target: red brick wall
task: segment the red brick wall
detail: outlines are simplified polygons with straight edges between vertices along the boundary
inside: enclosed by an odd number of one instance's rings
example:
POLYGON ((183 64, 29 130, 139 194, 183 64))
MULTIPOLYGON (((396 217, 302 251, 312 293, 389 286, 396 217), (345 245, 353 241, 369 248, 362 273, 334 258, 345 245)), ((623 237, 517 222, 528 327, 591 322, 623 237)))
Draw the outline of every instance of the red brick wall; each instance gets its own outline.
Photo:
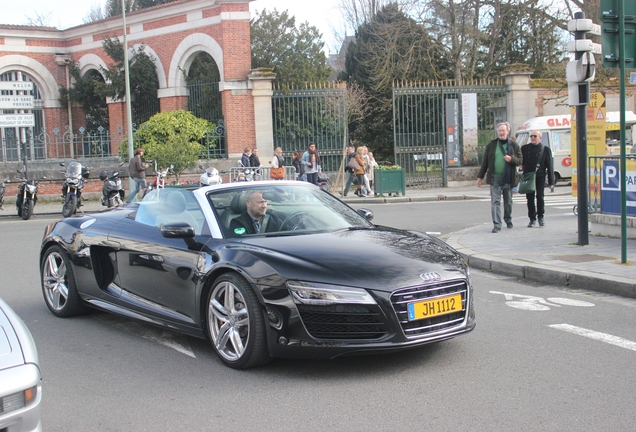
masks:
POLYGON ((148 23, 144 23, 144 31, 151 30, 158 28, 165 27, 172 25, 183 23, 187 22, 187 15, 180 15, 182 16, 173 17, 166 19, 154 21, 148 23))
POLYGON ((178 96, 176 97, 165 97, 160 99, 160 112, 167 112, 177 110, 187 110, 188 104, 188 99, 185 95, 180 97, 178 96))
MULTIPOLYGON (((223 112, 225 120, 228 148, 228 153, 231 154, 241 153, 246 146, 255 147, 255 131, 254 106, 251 91, 244 91, 244 94, 232 94, 231 90, 222 91, 222 98, 223 112)), ((240 93, 243 91, 235 91, 235 93, 240 93)))
MULTIPOLYGON (((135 40, 134 44, 144 44, 154 51, 164 70, 168 74, 175 50, 184 39, 193 33, 204 33, 215 39, 224 51, 224 80, 229 81, 246 81, 251 68, 250 33, 250 20, 226 21, 203 28, 196 28, 175 33, 148 37, 142 40, 135 40)), ((245 145, 254 146, 255 139, 253 98, 250 91, 225 91, 222 96, 230 153, 240 153, 245 145)), ((125 106, 123 102, 109 104, 109 121, 111 138, 115 141, 120 135, 125 138, 127 125, 125 106), (122 127, 121 133, 118 127, 122 127)), ((30 57, 40 63, 50 71, 58 86, 66 87, 66 68, 55 63, 55 57, 49 53, 19 53, 30 57)), ((47 37, 27 39, 27 45, 32 46, 69 47, 73 45, 76 49, 82 45, 82 38, 74 32, 73 38, 65 40, 47 37)), ((45 109, 45 123, 48 133, 56 127, 63 131, 65 126, 69 124, 66 106, 58 109, 52 108, 45 109)), ((223 12, 249 12, 249 3, 214 4, 201 12, 204 17, 217 16, 223 12)), ((143 30, 158 29, 164 27, 187 22, 187 14, 183 13, 169 18, 145 22, 143 30)), ((187 109, 187 96, 173 96, 160 99, 160 111, 169 111, 179 109, 187 109)), ((88 28, 93 29, 92 41, 101 41, 107 37, 123 37, 122 28, 114 28, 107 30, 102 26, 96 25, 88 28)), ((113 63, 101 47, 72 52, 73 64, 86 54, 95 54, 108 65, 113 63)), ((73 129, 76 134, 80 126, 85 126, 84 115, 78 106, 73 111, 73 129)), ((144 11, 137 11, 134 15, 143 17, 144 11)), ((112 152, 117 155, 118 149, 112 148, 112 152)), ((13 54, 5 51, 2 55, 13 54)), ((4 43, 4 38, 0 38, 0 43, 4 43)), ((161 83, 162 88, 167 83, 161 83)))

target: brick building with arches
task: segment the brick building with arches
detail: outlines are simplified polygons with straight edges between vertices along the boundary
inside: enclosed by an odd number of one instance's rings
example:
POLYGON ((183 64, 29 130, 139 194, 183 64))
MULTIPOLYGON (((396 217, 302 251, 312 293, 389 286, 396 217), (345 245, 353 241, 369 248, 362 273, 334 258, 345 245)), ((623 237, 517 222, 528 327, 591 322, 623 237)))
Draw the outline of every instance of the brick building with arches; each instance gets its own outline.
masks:
MULTIPOLYGON (((157 92, 160 112, 188 108, 188 91, 185 74, 196 56, 202 52, 209 54, 217 65, 220 78, 218 87, 221 97, 228 158, 234 159, 240 155, 245 146, 258 146, 262 155, 271 154, 273 141, 271 114, 271 78, 269 74, 251 70, 250 23, 249 0, 177 0, 171 3, 126 14, 128 52, 141 48, 154 60, 159 86, 157 92)), ((82 75, 105 68, 112 62, 101 45, 105 38, 123 40, 123 25, 121 15, 64 30, 45 27, 0 25, 0 77, 3 81, 28 80, 34 83, 34 110, 36 121, 35 134, 40 129, 49 132, 56 128, 77 134, 84 123, 83 108, 75 106, 64 106, 60 101, 60 87, 69 87, 69 66, 78 65, 82 75)), ((124 100, 107 100, 110 135, 126 135, 126 105, 124 100)), ((18 134, 23 134, 25 128, 14 128, 18 134)), ((115 155, 118 149, 111 148, 110 152, 115 155)), ((6 134, 6 128, 1 128, 0 133, 6 134)))

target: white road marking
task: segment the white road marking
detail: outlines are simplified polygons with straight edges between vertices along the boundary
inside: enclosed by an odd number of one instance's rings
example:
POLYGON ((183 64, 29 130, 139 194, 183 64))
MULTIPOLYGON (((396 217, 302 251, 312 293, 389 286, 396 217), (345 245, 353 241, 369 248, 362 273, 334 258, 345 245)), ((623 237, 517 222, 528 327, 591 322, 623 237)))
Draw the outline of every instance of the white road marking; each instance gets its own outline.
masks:
POLYGON ((583 307, 592 307, 596 305, 592 303, 585 301, 566 298, 547 298, 547 300, 561 305, 565 305, 583 307))
POLYGON ((599 341, 634 351, 636 351, 636 342, 631 341, 620 337, 583 328, 567 324, 555 324, 553 325, 549 325, 549 327, 599 341))
POLYGON ((197 358, 196 357, 184 336, 168 331, 155 328, 152 326, 138 322, 128 320, 124 318, 116 317, 112 315, 105 314, 96 317, 101 321, 109 324, 127 332, 157 343, 161 344, 193 358, 197 358))

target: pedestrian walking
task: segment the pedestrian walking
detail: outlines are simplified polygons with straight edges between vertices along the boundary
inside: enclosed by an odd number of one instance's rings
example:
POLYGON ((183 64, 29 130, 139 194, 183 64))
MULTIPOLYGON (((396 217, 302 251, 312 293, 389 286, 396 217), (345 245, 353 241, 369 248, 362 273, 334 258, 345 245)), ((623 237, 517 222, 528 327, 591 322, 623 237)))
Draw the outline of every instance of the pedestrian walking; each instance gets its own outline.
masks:
POLYGON ((355 150, 354 146, 347 146, 347 155, 345 161, 345 166, 344 170, 347 175, 347 178, 344 189, 343 194, 346 197, 349 191, 350 187, 353 182, 354 175, 354 170, 348 166, 350 159, 355 157, 355 150))
POLYGON ((364 150, 364 146, 359 146, 355 152, 354 157, 358 164, 358 168, 354 169, 354 173, 357 179, 357 188, 355 194, 360 197, 365 197, 367 193, 363 192, 365 167, 366 163, 363 158, 364 150))
POLYGON ((139 191, 144 191, 146 187, 146 176, 145 171, 149 165, 141 160, 142 159, 144 152, 143 148, 137 148, 134 153, 134 157, 130 160, 129 167, 129 175, 133 180, 135 184, 133 189, 125 202, 131 203, 133 198, 137 195, 139 191))
POLYGON ((523 173, 535 171, 535 178, 536 184, 534 192, 526 193, 527 206, 529 221, 528 227, 531 228, 537 223, 537 217, 539 226, 544 226, 544 212, 545 208, 544 197, 546 182, 553 193, 554 191, 554 176, 551 150, 549 146, 541 144, 542 136, 542 132, 537 130, 530 131, 530 142, 522 147, 521 150, 523 157, 523 173))
POLYGON ((512 217, 512 188, 517 185, 519 180, 516 167, 522 165, 523 157, 520 149, 516 141, 510 138, 510 125, 506 121, 497 125, 497 138, 488 143, 486 147, 481 168, 478 175, 477 186, 481 188, 484 176, 486 176, 486 183, 490 185, 491 209, 493 224, 492 233, 499 233, 502 227, 501 210, 501 198, 503 194, 504 218, 507 228, 513 228, 512 217))
POLYGON ((294 166, 296 175, 296 180, 303 181, 305 180, 304 171, 304 166, 302 163, 302 157, 303 153, 298 151, 297 151, 293 153, 293 157, 292 164, 294 166))
POLYGON ((270 178, 277 180, 283 180, 285 177, 284 159, 282 149, 281 147, 277 147, 274 151, 274 154, 270 162, 272 167, 270 171, 270 178))
POLYGON ((305 173, 307 177, 307 181, 316 185, 318 185, 318 172, 321 171, 321 163, 320 156, 316 148, 315 143, 311 142, 302 157, 302 162, 305 167, 305 173))

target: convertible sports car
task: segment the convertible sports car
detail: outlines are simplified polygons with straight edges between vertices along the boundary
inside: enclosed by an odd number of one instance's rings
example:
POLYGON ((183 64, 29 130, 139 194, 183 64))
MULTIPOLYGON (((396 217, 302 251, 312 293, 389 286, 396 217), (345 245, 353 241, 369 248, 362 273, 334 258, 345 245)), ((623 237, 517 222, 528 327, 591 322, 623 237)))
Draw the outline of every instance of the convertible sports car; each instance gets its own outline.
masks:
POLYGON ((471 331, 476 326, 471 282, 466 261, 443 241, 421 233, 373 225, 371 211, 354 209, 312 184, 294 181, 263 181, 217 185, 196 189, 169 188, 152 191, 140 203, 59 221, 46 228, 40 255, 42 290, 47 307, 58 317, 69 317, 87 311, 89 306, 210 340, 221 361, 233 368, 246 368, 264 364, 273 357, 331 358, 341 355, 405 349, 443 340, 471 331))

